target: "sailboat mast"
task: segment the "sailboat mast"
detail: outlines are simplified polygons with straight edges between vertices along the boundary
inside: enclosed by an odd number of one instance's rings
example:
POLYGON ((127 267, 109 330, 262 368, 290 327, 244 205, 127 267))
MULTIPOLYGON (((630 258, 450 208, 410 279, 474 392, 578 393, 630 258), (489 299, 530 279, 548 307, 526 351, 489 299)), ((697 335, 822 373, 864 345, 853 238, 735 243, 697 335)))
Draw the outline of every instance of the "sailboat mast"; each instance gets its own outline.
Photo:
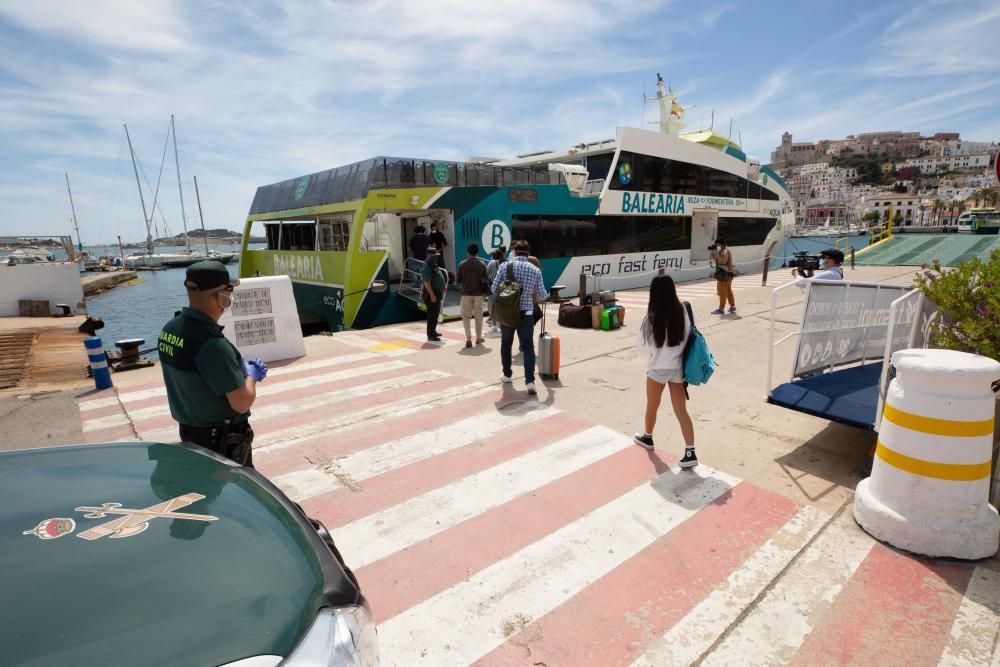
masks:
POLYGON ((73 219, 74 226, 78 240, 78 249, 81 253, 83 251, 82 240, 81 238, 75 211, 75 207, 72 196, 68 174, 64 172, 67 186, 73 219))
POLYGON ((190 252, 190 243, 186 223, 186 216, 183 197, 183 193, 179 168, 179 161, 177 147, 175 123, 173 114, 171 114, 171 132, 173 139, 173 144, 175 156, 175 163, 182 216, 182 222, 184 231, 185 245, 189 254, 190 252))
POLYGON ((150 219, 147 214, 137 168, 136 161, 129 133, 127 128, 127 124, 123 124, 125 131, 136 180, 143 212, 144 222, 147 229, 147 251, 151 256, 153 253, 153 246, 152 237, 150 229, 150 219))
POLYGON ((197 181, 196 175, 193 177, 196 194, 196 199, 198 206, 199 215, 205 249, 205 255, 207 259, 209 256, 209 252, 207 240, 207 234, 205 230, 204 222, 197 181))

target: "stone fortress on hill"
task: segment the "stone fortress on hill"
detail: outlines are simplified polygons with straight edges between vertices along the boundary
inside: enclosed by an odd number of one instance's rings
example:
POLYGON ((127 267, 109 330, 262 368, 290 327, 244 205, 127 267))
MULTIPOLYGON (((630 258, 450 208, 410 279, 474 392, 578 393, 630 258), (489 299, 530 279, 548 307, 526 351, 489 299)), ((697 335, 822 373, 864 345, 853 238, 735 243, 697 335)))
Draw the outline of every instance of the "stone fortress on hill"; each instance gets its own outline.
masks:
POLYGON ((932 226, 953 224, 961 212, 975 206, 996 206, 998 192, 994 166, 998 151, 998 142, 964 141, 959 133, 943 132, 924 137, 918 132, 887 131, 849 135, 842 139, 826 139, 815 142, 794 142, 791 132, 784 133, 779 144, 771 154, 771 165, 785 178, 796 205, 796 221, 799 228, 823 227, 846 231, 860 229, 892 214, 894 223, 903 226, 932 226))

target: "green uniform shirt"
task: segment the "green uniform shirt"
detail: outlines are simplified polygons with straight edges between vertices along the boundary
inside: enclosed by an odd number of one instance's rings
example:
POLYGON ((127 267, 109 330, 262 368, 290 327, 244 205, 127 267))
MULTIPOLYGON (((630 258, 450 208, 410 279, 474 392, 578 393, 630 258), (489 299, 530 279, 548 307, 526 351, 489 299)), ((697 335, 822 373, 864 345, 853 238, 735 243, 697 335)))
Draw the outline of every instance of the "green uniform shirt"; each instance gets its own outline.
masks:
POLYGON ((445 277, 443 272, 439 270, 436 264, 428 261, 423 267, 421 271, 422 276, 422 280, 430 284, 435 293, 436 299, 441 299, 445 288, 445 277))
POLYGON ((223 335, 222 328, 207 315, 195 309, 186 307, 164 326, 158 341, 159 358, 166 387, 169 406, 173 418, 180 423, 200 427, 221 426, 227 419, 234 423, 246 422, 250 413, 237 414, 230 406, 226 394, 245 385, 241 354, 223 335))

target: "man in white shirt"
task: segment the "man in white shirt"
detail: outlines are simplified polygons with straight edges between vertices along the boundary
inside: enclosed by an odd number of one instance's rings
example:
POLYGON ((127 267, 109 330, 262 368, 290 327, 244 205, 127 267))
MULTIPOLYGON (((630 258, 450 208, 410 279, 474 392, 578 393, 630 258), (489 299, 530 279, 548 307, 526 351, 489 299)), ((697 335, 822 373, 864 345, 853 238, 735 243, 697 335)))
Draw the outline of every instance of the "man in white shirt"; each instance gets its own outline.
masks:
POLYGON ((792 275, 797 286, 804 290, 811 281, 818 280, 842 280, 844 276, 841 265, 844 259, 844 253, 835 249, 825 249, 820 254, 822 263, 821 265, 823 270, 811 277, 807 277, 801 269, 796 268, 792 270, 792 275))

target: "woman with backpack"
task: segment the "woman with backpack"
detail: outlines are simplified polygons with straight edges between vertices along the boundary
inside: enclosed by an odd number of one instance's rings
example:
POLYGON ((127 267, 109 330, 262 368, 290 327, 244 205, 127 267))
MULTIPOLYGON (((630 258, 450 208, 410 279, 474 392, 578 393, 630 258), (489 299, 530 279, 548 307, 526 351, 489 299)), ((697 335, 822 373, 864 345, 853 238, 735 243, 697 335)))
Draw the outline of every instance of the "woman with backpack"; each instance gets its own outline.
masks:
POLYGON ((685 306, 678 298, 675 285, 671 277, 666 274, 654 277, 650 286, 648 312, 642 323, 636 341, 637 350, 647 355, 645 432, 634 434, 633 439, 636 444, 648 450, 654 449, 653 432, 664 389, 668 387, 670 400, 685 443, 684 455, 679 464, 684 470, 698 465, 695 449, 693 423, 687 411, 684 378, 684 364, 683 353, 692 327, 692 323, 685 306))

